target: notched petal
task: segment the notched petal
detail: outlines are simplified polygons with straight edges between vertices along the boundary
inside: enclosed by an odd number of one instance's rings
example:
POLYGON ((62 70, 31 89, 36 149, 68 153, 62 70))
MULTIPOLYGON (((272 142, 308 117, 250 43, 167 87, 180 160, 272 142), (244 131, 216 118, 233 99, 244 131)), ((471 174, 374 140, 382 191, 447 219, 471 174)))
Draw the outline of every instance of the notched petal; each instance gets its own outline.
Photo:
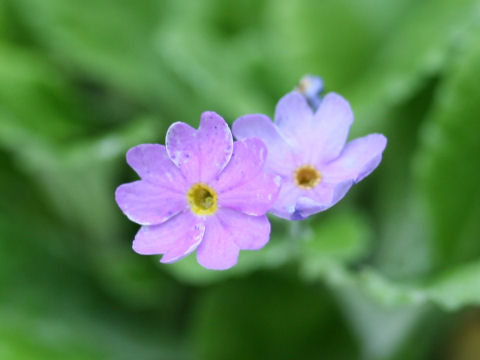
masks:
POLYGON ((223 192, 219 197, 219 206, 225 208, 231 209, 246 213, 246 214, 259 216, 265 214, 276 200, 281 186, 280 178, 272 173, 260 172, 256 177, 228 191, 223 192))
POLYGON ((265 215, 261 216, 253 216, 227 209, 222 209, 217 215, 225 230, 233 240, 238 247, 243 250, 259 250, 269 241, 271 228, 269 220, 265 215))
POLYGON ((253 114, 240 117, 233 123, 233 133, 237 139, 241 140, 249 138, 259 138, 264 142, 268 150, 268 153, 266 166, 271 170, 281 174, 289 172, 296 160, 295 152, 297 149, 294 143, 289 143, 287 138, 282 135, 276 125, 266 115, 260 114, 253 114))
POLYGON ((235 243, 225 226, 221 222, 217 216, 212 216, 207 219, 204 237, 197 250, 197 260, 199 264, 208 269, 217 270, 224 270, 230 268, 236 264, 237 262, 240 249, 235 243))
POLYGON ((179 122, 171 125, 167 132, 166 141, 166 146, 169 157, 176 164, 188 181, 193 182, 208 182, 222 171, 229 161, 233 150, 233 140, 231 132, 223 118, 213 112, 203 112, 201 119, 199 129, 197 130, 184 123, 179 122))
POLYGON ((342 150, 346 142, 350 127, 353 122, 353 112, 348 101, 341 96, 335 93, 330 93, 326 95, 314 116, 314 130, 316 147, 315 152, 316 156, 312 158, 313 162, 325 162, 336 158, 342 150))
POLYGON ((161 186, 179 191, 185 190, 187 186, 184 178, 179 170, 168 156, 165 146, 158 144, 142 144, 132 148, 128 151, 126 156, 127 162, 132 169, 134 169, 141 178, 152 182, 161 186))
POLYGON ((132 221, 142 225, 148 225, 159 224, 167 220, 180 212, 186 208, 187 202, 186 198, 183 194, 169 190, 144 180, 140 180, 135 182, 120 185, 117 189, 115 194, 116 202, 124 214, 132 221))
POLYGON ((304 219, 312 215, 326 210, 330 208, 340 201, 346 194, 353 184, 352 180, 337 184, 323 184, 312 190, 303 194, 298 199, 295 208, 295 214, 296 220, 304 219))
POLYGON ((364 137, 349 142, 338 158, 333 161, 324 167, 323 171, 326 179, 331 182, 338 182, 352 180, 356 183, 362 180, 372 172, 378 166, 381 161, 383 152, 387 143, 387 139, 382 134, 371 134, 364 137))
POLYGON ((304 139, 305 133, 309 134, 311 130, 311 126, 313 118, 313 112, 304 96, 297 91, 293 91, 282 97, 277 104, 275 111, 275 123, 279 128, 281 133, 291 140, 289 142, 297 144, 301 146, 302 142, 304 139))
POLYGON ((267 154, 267 150, 265 144, 259 139, 253 138, 237 141, 234 144, 234 149, 230 161, 224 170, 213 184, 219 193, 229 191, 253 179, 263 170, 267 154))
POLYGON ((205 228, 203 221, 199 218, 194 216, 188 211, 184 211, 167 221, 159 225, 147 226, 142 226, 136 236, 132 246, 135 252, 144 255, 151 255, 164 254, 160 262, 170 263, 178 260, 194 251, 202 240, 205 228))

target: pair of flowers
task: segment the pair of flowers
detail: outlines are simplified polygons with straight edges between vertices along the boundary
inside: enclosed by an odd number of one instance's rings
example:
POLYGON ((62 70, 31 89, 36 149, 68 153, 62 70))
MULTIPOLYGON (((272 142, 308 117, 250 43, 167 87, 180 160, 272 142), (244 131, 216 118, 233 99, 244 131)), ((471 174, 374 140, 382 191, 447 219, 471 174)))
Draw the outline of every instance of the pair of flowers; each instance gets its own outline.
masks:
POLYGON ((207 269, 225 270, 236 264, 240 250, 258 250, 270 240, 270 224, 266 212, 290 220, 300 220, 331 207, 344 197, 350 187, 371 173, 379 165, 387 140, 382 134, 371 134, 346 143, 353 116, 349 103, 338 94, 330 93, 324 97, 316 110, 312 109, 305 95, 295 90, 282 97, 277 105, 273 122, 264 114, 254 114, 241 117, 234 122, 232 129, 237 141, 233 141, 232 133, 223 118, 214 112, 203 112, 198 130, 182 122, 173 123, 167 131, 165 146, 158 144, 142 144, 130 149, 127 154, 127 162, 142 179, 119 186, 116 191, 116 201, 128 218, 142 226, 135 237, 133 248, 137 253, 146 255, 163 254, 161 263, 175 262, 196 250, 197 261, 207 269))

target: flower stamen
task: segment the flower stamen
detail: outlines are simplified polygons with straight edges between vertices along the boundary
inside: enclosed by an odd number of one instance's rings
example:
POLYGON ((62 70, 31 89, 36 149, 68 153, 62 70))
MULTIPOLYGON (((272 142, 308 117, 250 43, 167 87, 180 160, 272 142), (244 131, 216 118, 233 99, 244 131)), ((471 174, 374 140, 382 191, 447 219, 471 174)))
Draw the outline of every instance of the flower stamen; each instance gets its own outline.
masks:
POLYGON ((197 215, 210 215, 214 214, 217 210, 217 194, 215 190, 206 184, 202 183, 197 183, 190 188, 187 193, 187 200, 190 206, 192 212, 197 215))
POLYGON ((302 189, 308 190, 312 189, 318 185, 322 181, 322 176, 321 172, 314 167, 310 165, 305 165, 297 168, 294 172, 294 181, 297 186, 302 189))

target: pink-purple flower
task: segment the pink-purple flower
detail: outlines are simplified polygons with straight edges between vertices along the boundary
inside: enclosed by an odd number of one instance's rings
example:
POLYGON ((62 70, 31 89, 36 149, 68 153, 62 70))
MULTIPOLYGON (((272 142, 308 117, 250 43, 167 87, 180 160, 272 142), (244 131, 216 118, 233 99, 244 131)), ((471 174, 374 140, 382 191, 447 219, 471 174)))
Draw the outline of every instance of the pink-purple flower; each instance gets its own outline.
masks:
POLYGON ((284 96, 277 104, 274 122, 264 114, 254 114, 241 117, 233 123, 233 133, 237 139, 260 138, 266 144, 268 151, 266 166, 267 170, 282 177, 282 186, 279 196, 270 211, 277 216, 292 220, 300 220, 331 207, 344 197, 353 184, 357 183, 371 173, 380 163, 387 141, 382 134, 371 134, 346 143, 350 127, 353 122, 353 112, 348 102, 338 94, 330 93, 323 98, 317 110, 313 111, 302 94, 294 91, 284 96))
POLYGON ((203 266, 210 269, 227 269, 236 264, 240 250, 258 250, 268 242, 270 234, 270 224, 265 214, 276 199, 279 191, 279 182, 275 175, 263 170, 268 150, 260 139, 247 139, 234 142, 229 128, 224 119, 214 112, 204 112, 198 130, 182 122, 172 123, 166 135, 166 146, 158 144, 143 144, 130 149, 127 154, 127 162, 140 176, 141 180, 119 186, 116 191, 116 201, 128 218, 142 226, 136 235, 133 244, 133 249, 138 253, 146 255, 163 254, 161 262, 170 263, 178 260, 196 250, 197 261, 203 266))

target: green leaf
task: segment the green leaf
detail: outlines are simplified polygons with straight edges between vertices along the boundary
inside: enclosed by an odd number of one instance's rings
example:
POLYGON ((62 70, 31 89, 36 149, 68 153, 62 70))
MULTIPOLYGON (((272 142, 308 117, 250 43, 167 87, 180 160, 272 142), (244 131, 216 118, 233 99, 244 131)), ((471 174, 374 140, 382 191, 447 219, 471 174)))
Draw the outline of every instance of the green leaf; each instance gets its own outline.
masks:
POLYGON ((271 274, 260 273, 255 276, 216 285, 199 299, 193 319, 191 331, 196 356, 200 359, 261 359, 272 358, 280 360, 297 358, 298 354, 306 358, 320 358, 350 359, 358 358, 357 348, 328 291, 303 285, 292 279, 271 274))
POLYGON ((359 260, 366 254, 371 238, 371 230, 368 224, 364 218, 356 212, 352 211, 347 211, 331 215, 314 227, 300 244, 300 270, 302 275, 308 279, 314 279, 325 271, 330 268, 330 264, 335 263, 341 264, 359 260))
POLYGON ((429 297, 434 301, 440 304, 450 310, 456 310, 468 305, 480 305, 480 261, 459 266, 439 276, 427 287, 426 291, 429 297))
POLYGON ((333 0, 321 1, 307 0, 290 2, 270 2, 267 14, 267 58, 277 71, 278 75, 287 80, 284 92, 292 88, 305 73, 314 73, 324 77, 327 89, 337 89, 347 87, 367 69, 371 66, 372 59, 378 48, 387 40, 386 38, 412 1, 408 0, 397 0, 383 3, 369 0, 363 0, 354 2, 333 0))
POLYGON ((426 114, 430 111, 436 83, 432 82, 420 92, 413 95, 411 99, 400 106, 391 111, 389 126, 385 131, 385 135, 389 141, 383 156, 382 163, 368 181, 374 181, 374 187, 369 188, 376 193, 374 201, 375 208, 373 221, 378 229, 377 247, 373 257, 373 264, 384 274, 393 279, 404 280, 426 278, 433 267, 432 255, 433 249, 431 230, 427 210, 413 174, 413 163, 419 147, 417 134, 426 114))
POLYGON ((477 240, 480 236, 480 185, 480 174, 480 147, 477 134, 480 133, 480 123, 478 119, 478 108, 477 104, 480 100, 480 85, 475 76, 480 66, 480 47, 477 40, 480 32, 476 31, 465 45, 459 58, 448 70, 446 78, 438 92, 435 105, 421 134, 421 147, 419 151, 416 166, 420 187, 424 194, 433 225, 435 248, 434 260, 437 268, 445 269, 467 261, 478 260, 480 256, 480 244, 477 240))
POLYGON ((478 20, 478 2, 474 0, 429 0, 420 2, 415 2, 410 5, 404 15, 398 21, 385 39, 383 45, 373 55, 370 59, 370 66, 366 66, 366 71, 346 92, 347 98, 353 103, 358 124, 353 129, 353 135, 364 134, 373 131, 379 131, 379 127, 387 122, 386 111, 391 107, 399 104, 420 88, 431 77, 439 73, 455 54, 455 50, 469 37, 473 26, 478 20))
POLYGON ((427 283, 400 282, 389 279, 373 268, 364 268, 360 271, 356 272, 346 269, 345 266, 335 261, 324 261, 321 267, 317 268, 316 277, 322 279, 335 290, 350 292, 352 288, 378 305, 387 308, 418 306, 426 304, 435 304, 449 311, 454 311, 469 305, 480 305, 479 279, 480 275, 480 266, 478 262, 463 265, 443 274, 438 275, 427 283))
POLYGON ((73 93, 71 88, 49 63, 42 60, 38 53, 27 51, 8 45, 0 44, 0 117, 1 121, 0 142, 12 144, 8 146, 21 146, 27 139, 10 138, 13 132, 18 133, 22 131, 28 131, 43 139, 58 142, 82 133, 82 123, 78 105, 73 99, 73 93))
MULTIPOLYGON (((139 257, 134 257, 129 244, 132 238, 122 237, 122 215, 114 203, 115 179, 120 164, 127 166, 121 159, 128 148, 139 143, 157 139, 157 135, 165 131, 156 119, 149 118, 139 119, 131 124, 96 139, 83 138, 84 128, 79 120, 84 115, 75 102, 70 100, 71 90, 50 64, 41 60, 33 53, 3 45, 4 52, 0 52, 0 62, 5 62, 0 71, 0 147, 10 153, 17 169, 32 179, 32 184, 41 190, 44 197, 48 199, 44 206, 58 215, 59 231, 65 226, 74 234, 66 239, 75 250, 81 252, 86 268, 95 268, 105 285, 130 301, 138 303, 158 300, 157 287, 151 285, 156 282, 149 270, 142 266, 139 257), (125 239, 126 246, 119 247, 118 239, 125 239)), ((35 212, 30 212, 24 218, 35 217, 35 212)))
POLYGON ((57 61, 66 66, 65 70, 80 74, 83 78, 92 79, 102 86, 117 89, 136 99, 137 103, 171 114, 185 113, 188 107, 182 106, 187 89, 166 68, 157 50, 156 37, 157 28, 162 19, 166 4, 155 0, 149 0, 136 3, 129 1, 102 0, 70 1, 68 4, 61 0, 44 1, 40 0, 23 0, 12 3, 39 43, 53 51, 57 61))
POLYGON ((415 304, 411 304, 391 306, 385 306, 379 305, 377 301, 368 296, 357 286, 336 288, 336 294, 342 307, 348 321, 351 325, 359 341, 362 345, 363 357, 367 359, 388 359, 391 355, 395 353, 411 330, 424 314, 427 306, 419 306, 415 304))

